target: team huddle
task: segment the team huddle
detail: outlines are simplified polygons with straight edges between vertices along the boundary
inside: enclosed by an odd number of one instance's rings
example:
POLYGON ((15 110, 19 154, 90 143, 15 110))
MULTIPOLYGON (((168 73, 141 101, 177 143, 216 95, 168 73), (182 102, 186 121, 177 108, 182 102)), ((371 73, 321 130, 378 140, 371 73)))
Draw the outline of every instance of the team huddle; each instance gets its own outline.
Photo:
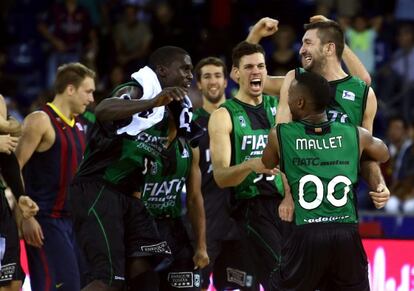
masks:
POLYGON ((58 68, 55 84, 56 97, 41 109, 26 116, 19 141, 10 135, 16 123, 4 115, 9 127, 0 126, 7 139, 0 139, 0 155, 2 174, 17 201, 15 222, 2 189, 1 204, 0 239, 5 239, 5 245, 0 244, 0 290, 19 290, 24 274, 20 267, 19 228, 26 243, 32 290, 207 290, 211 283, 218 290, 260 290, 260 285, 266 290, 356 290, 369 290, 368 264, 359 234, 356 189, 360 175, 369 184, 372 202, 382 209, 390 195, 378 166, 389 159, 388 149, 382 141, 371 135, 377 104, 365 68, 345 44, 343 31, 337 23, 316 15, 306 27, 300 51, 303 67, 294 69, 285 76, 267 76, 264 49, 258 44, 261 39, 277 32, 278 21, 265 17, 255 24, 247 38, 233 49, 231 77, 240 85, 235 97, 226 100, 227 70, 224 62, 214 56, 200 60, 194 68, 189 53, 179 47, 163 46, 152 53, 146 66, 131 75, 131 81, 120 85, 94 108, 95 120, 85 118, 84 112, 93 99, 95 73, 79 63, 66 64, 58 68), (203 107, 193 110, 188 93, 193 80, 193 68, 197 86, 203 99, 203 107), (347 66, 350 76, 341 68, 341 60, 347 66), (20 168, 23 174, 24 188, 20 176, 20 168))

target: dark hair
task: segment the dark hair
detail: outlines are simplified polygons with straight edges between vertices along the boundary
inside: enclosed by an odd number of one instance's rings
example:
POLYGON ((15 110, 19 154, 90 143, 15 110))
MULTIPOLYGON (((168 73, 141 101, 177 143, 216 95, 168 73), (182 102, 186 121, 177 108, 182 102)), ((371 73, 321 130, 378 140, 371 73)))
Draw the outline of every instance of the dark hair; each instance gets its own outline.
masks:
POLYGON ((65 90, 68 85, 72 85, 76 88, 78 88, 84 79, 87 77, 94 79, 96 75, 94 71, 88 68, 80 63, 68 63, 58 67, 57 72, 56 78, 54 84, 55 94, 62 94, 65 90))
POLYGON ((306 97, 310 97, 314 106, 314 110, 320 112, 324 111, 331 102, 332 98, 330 92, 330 87, 328 82, 325 78, 318 74, 311 72, 307 71, 296 75, 295 79, 296 79, 298 85, 301 89, 305 91, 306 97))
POLYGON ((225 79, 227 75, 227 68, 224 62, 220 59, 216 57, 207 57, 202 59, 196 64, 195 71, 194 71, 196 76, 196 80, 199 81, 201 80, 201 70, 204 66, 209 65, 213 65, 218 67, 222 67, 225 79))
POLYGON ((260 44, 255 44, 249 43, 245 41, 242 41, 233 48, 232 55, 233 66, 238 67, 239 67, 240 61, 241 58, 246 55, 250 55, 256 53, 260 53, 264 55, 265 57, 265 52, 263 48, 260 44))
POLYGON ((399 115, 394 115, 388 118, 387 126, 388 128, 391 124, 392 123, 396 121, 401 121, 403 124, 404 129, 408 129, 409 125, 409 123, 403 116, 399 115))
POLYGON ((175 61, 177 56, 182 55, 189 55, 189 53, 183 49, 179 47, 173 46, 164 46, 155 50, 149 57, 149 61, 148 66, 154 71, 156 70, 157 66, 168 66, 174 61, 175 61))
POLYGON ((335 44, 336 51, 336 55, 339 61, 341 61, 344 49, 345 43, 344 32, 337 22, 331 21, 323 21, 321 22, 316 22, 304 25, 305 31, 315 29, 317 29, 317 34, 320 39, 322 44, 326 44, 330 42, 335 44))

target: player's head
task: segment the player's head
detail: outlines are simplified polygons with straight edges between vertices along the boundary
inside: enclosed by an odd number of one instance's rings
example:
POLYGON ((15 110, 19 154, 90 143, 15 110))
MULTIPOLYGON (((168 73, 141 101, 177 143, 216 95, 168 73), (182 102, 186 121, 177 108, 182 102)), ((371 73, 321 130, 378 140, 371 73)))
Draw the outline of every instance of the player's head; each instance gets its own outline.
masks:
POLYGON ((198 89, 200 90, 203 97, 212 103, 217 103, 225 98, 224 93, 227 86, 227 70, 226 66, 222 60, 218 58, 214 57, 208 57, 199 61, 195 68, 195 74, 197 82, 198 89))
POLYGON ((337 61, 341 61, 345 44, 344 33, 339 24, 333 21, 325 21, 323 22, 318 22, 307 24, 305 24, 305 33, 302 39, 302 45, 300 49, 300 53, 303 67, 308 70, 320 70, 326 63, 328 59, 336 59, 337 61))
POLYGON ((70 107, 73 114, 79 114, 83 113, 88 105, 94 101, 93 94, 95 90, 95 72, 80 63, 69 63, 60 66, 57 70, 57 73, 54 85, 56 96, 62 96, 67 99, 67 103, 70 107))
POLYGON ((156 73, 162 88, 169 87, 181 87, 187 90, 190 86, 193 78, 192 71, 193 67, 190 55, 184 49, 173 46, 163 46, 154 51, 149 58, 149 67, 156 73))
POLYGON ((258 97, 262 95, 264 84, 267 74, 265 59, 265 53, 262 47, 258 44, 253 44, 243 41, 238 44, 233 50, 232 55, 233 66, 235 69, 235 76, 238 81, 240 88, 244 93, 253 97, 258 97))
POLYGON ((328 81, 320 75, 312 72, 305 72, 297 75, 290 85, 288 96, 289 94, 288 102, 292 117, 293 120, 299 120, 307 116, 324 112, 331 101, 330 89, 328 81))

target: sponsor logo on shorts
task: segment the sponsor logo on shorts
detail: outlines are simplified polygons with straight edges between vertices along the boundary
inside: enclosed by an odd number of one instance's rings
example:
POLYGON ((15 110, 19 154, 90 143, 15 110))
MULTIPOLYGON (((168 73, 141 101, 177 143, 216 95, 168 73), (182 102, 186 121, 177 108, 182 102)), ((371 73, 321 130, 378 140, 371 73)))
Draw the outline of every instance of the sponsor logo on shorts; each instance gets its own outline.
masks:
POLYGON ((114 280, 118 280, 125 281, 125 277, 121 276, 116 276, 115 274, 114 279, 114 280))
POLYGON ((172 254, 171 250, 169 247, 167 242, 165 241, 159 243, 158 244, 146 245, 140 247, 142 252, 156 253, 159 254, 172 254))
POLYGON ((242 287, 250 287, 252 283, 252 279, 251 276, 248 276, 247 273, 241 270, 236 269, 228 267, 226 269, 227 277, 227 281, 233 283, 235 283, 242 287), (250 285, 246 284, 249 283, 250 283, 250 285))
POLYGON ((169 283, 172 287, 179 288, 187 288, 200 287, 200 283, 201 279, 199 274, 195 274, 191 272, 170 272, 167 279, 169 283))
POLYGON ((11 281, 16 270, 16 263, 9 263, 11 264, 6 264, 1 266, 0 275, 0 282, 5 281, 11 281))

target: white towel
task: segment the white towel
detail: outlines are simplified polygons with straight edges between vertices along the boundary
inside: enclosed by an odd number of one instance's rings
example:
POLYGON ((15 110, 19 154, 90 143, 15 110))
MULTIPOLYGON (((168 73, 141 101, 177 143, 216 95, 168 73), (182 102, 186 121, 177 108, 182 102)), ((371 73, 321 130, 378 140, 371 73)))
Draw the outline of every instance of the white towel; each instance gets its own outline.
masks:
MULTIPOLYGON (((143 131, 151 127, 162 120, 164 115, 165 107, 161 106, 159 107, 155 107, 145 112, 141 112, 133 115, 132 120, 128 125, 117 130, 117 133, 120 134, 126 133, 129 135, 134 136, 143 131)), ((146 66, 137 72, 136 72, 131 75, 131 78, 135 80, 142 86, 143 90, 143 95, 140 100, 149 100, 153 98, 159 94, 162 90, 161 86, 157 77, 155 73, 152 69, 146 66)))

